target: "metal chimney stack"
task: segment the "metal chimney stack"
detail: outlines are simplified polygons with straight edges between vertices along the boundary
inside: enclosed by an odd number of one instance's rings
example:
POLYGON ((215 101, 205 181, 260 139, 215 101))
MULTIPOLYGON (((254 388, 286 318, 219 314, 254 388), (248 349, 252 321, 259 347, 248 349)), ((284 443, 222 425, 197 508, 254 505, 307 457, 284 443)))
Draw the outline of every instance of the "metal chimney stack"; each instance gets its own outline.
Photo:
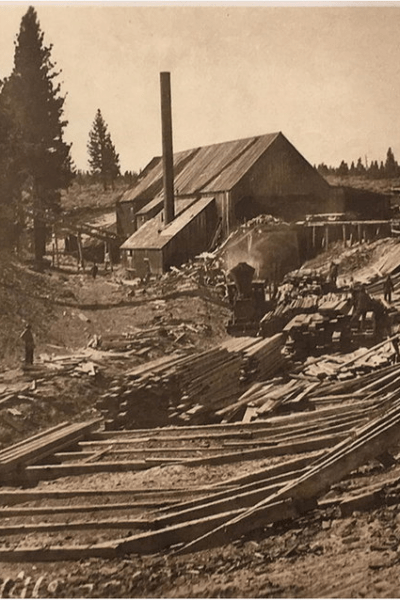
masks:
POLYGON ((175 219, 174 194, 173 150, 172 131, 171 97, 170 78, 170 72, 160 72, 161 103, 162 137, 163 163, 163 179, 164 201, 164 212, 165 226, 175 219))

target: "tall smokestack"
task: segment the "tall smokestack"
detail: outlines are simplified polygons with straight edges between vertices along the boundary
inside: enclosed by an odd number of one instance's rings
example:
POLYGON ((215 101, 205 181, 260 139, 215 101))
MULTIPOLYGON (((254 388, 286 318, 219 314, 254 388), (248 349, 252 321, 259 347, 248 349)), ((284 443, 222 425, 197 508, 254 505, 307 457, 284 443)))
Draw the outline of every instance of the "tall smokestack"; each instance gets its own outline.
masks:
POLYGON ((174 202, 174 184, 173 161, 172 126, 171 103, 170 72, 160 72, 161 101, 162 137, 163 161, 163 178, 164 200, 164 216, 166 225, 172 221, 175 217, 174 202))

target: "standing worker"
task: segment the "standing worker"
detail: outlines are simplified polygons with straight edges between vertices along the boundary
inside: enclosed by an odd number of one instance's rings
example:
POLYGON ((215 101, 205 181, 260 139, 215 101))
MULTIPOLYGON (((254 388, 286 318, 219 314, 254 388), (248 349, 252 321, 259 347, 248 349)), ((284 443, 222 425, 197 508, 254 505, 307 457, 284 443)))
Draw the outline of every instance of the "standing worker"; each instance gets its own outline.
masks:
POLYGON ((94 262, 91 270, 91 274, 93 279, 96 279, 96 277, 98 273, 98 267, 96 263, 97 262, 94 262))
POLYGON ((356 302, 356 316, 361 317, 361 322, 363 328, 364 325, 367 311, 370 310, 371 303, 371 299, 369 295, 366 290, 366 286, 363 284, 359 290, 356 302))
POLYGON ((384 300, 388 302, 389 303, 391 303, 392 294, 394 290, 394 285, 389 274, 388 274, 386 279, 384 282, 383 286, 384 296, 384 300))
POLYGON ((30 324, 26 324, 25 329, 19 337, 24 341, 25 345, 25 365, 33 365, 34 351, 35 346, 30 324))
POLYGON ((109 252, 108 249, 105 253, 104 258, 104 267, 105 271, 107 271, 109 266, 110 268, 111 273, 113 270, 109 252))
POLYGON ((144 258, 143 261, 144 261, 145 269, 145 274, 143 280, 145 284, 149 283, 151 278, 151 267, 149 258, 144 258))
POLYGON ((334 262, 332 262, 330 266, 329 275, 330 282, 335 289, 337 286, 338 269, 338 265, 334 262))

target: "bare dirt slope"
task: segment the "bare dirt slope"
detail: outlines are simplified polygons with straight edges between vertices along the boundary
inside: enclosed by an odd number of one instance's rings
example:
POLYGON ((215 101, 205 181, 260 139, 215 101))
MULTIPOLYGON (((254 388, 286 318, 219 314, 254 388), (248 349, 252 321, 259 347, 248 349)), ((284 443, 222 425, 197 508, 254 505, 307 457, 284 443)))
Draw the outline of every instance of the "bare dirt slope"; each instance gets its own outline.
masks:
POLYGON ((36 432, 38 428, 49 427, 63 420, 78 420, 96 416, 95 403, 108 384, 117 374, 144 362, 178 350, 188 351, 203 350, 226 337, 225 324, 230 311, 219 304, 193 294, 163 299, 157 289, 140 290, 133 296, 129 286, 121 282, 120 275, 101 272, 95 281, 89 274, 79 274, 74 271, 49 270, 44 273, 38 273, 8 255, 3 255, 0 260, 0 392, 6 395, 20 386, 32 385, 35 389, 33 402, 28 399, 0 406, 0 447, 36 432), (156 328, 161 333, 153 338, 146 351, 136 355, 102 357, 95 378, 80 372, 54 372, 44 360, 78 355, 95 335, 105 338, 148 328, 156 328), (23 366, 24 348, 19 338, 26 320, 31 324, 36 344, 34 368, 27 370, 23 366), (153 297, 156 290, 159 297, 153 297))

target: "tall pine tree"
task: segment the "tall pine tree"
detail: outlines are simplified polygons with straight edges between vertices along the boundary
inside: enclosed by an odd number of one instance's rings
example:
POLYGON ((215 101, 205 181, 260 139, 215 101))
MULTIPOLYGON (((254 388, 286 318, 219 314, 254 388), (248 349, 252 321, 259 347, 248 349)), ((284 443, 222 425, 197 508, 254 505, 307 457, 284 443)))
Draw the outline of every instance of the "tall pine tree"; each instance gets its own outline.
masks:
POLYGON ((63 118, 65 98, 60 95, 60 85, 54 81, 60 73, 55 70, 55 66, 51 59, 52 46, 44 46, 44 37, 34 8, 30 7, 22 19, 15 46, 14 65, 12 73, 3 88, 4 101, 11 111, 15 131, 19 141, 19 175, 28 191, 29 207, 33 213, 35 257, 39 263, 42 259, 45 252, 46 228, 46 218, 49 213, 58 212, 60 205, 61 189, 67 188, 74 176, 70 154, 70 146, 63 140, 63 133, 67 123, 63 118))
POLYGON ((389 146, 387 153, 387 155, 385 165, 385 174, 386 178, 393 178, 397 176, 398 170, 398 165, 395 159, 392 149, 389 146))
POLYGON ((119 154, 117 154, 108 131, 108 127, 99 108, 96 113, 92 128, 89 134, 89 141, 87 147, 89 155, 89 160, 90 170, 92 174, 101 178, 104 190, 106 190, 109 183, 113 189, 115 180, 120 174, 119 154))
POLYGON ((18 141, 17 132, 14 126, 11 112, 6 100, 5 94, 3 93, 5 82, 0 82, 0 247, 12 248, 17 241, 16 224, 18 220, 17 217, 18 199, 20 188, 18 157, 18 150, 19 146, 18 141))

